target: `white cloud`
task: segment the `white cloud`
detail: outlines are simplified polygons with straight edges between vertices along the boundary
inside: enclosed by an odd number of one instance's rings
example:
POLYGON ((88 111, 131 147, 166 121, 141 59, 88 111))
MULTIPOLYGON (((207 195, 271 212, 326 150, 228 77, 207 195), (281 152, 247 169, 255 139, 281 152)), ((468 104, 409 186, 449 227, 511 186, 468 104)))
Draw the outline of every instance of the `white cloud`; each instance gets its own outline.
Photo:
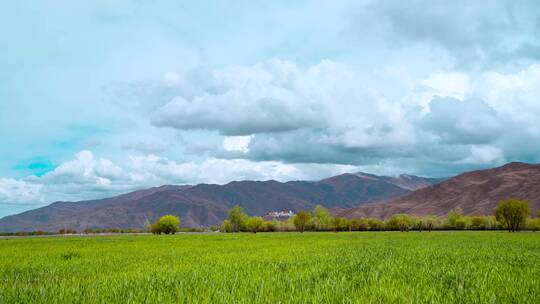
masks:
POLYGON ((152 123, 157 126, 166 126, 186 130, 200 129, 211 130, 216 130, 225 135, 248 135, 256 133, 281 132, 293 130, 305 127, 316 127, 324 124, 323 110, 318 103, 314 102, 300 92, 295 89, 295 82, 300 72, 295 65, 286 61, 275 60, 254 65, 250 67, 232 67, 215 71, 209 74, 210 78, 203 81, 197 78, 190 80, 197 83, 186 84, 185 87, 201 87, 204 91, 193 96, 193 90, 185 91, 165 105, 157 109, 152 118, 152 123))
POLYGON ((151 120, 155 125, 166 126, 181 130, 214 130, 224 135, 222 147, 214 146, 204 152, 219 158, 246 159, 254 161, 277 161, 294 164, 302 163, 343 164, 357 166, 369 166, 383 163, 391 167, 420 168, 420 173, 429 175, 436 166, 442 167, 461 162, 484 165, 486 157, 477 157, 478 145, 498 152, 493 162, 504 159, 534 161, 533 153, 519 153, 515 147, 515 138, 531 139, 540 137, 540 127, 536 122, 540 114, 540 104, 536 100, 540 93, 540 67, 533 65, 511 74, 489 71, 469 74, 445 69, 431 71, 426 75, 415 76, 406 69, 392 68, 373 71, 361 71, 342 63, 328 60, 303 68, 289 61, 275 59, 248 66, 235 66, 213 69, 206 68, 173 77, 182 81, 172 82, 177 96, 163 106, 157 107, 151 120))
POLYGON ((515 121, 526 124, 525 127, 533 127, 540 128, 540 125, 537 123, 540 116, 540 64, 533 64, 526 68, 513 73, 503 73, 492 71, 484 73, 476 83, 476 94, 485 99, 488 104, 501 113, 515 121))
POLYGON ((439 71, 429 75, 428 77, 420 81, 420 85, 424 86, 423 89, 423 94, 428 98, 425 104, 431 100, 432 96, 436 95, 440 96, 451 97, 458 99, 466 99, 470 94, 471 86, 469 76, 461 73, 455 72, 439 71))
POLYGON ((44 202, 42 197, 40 197, 40 191, 43 186, 44 185, 27 182, 22 180, 18 180, 10 178, 0 178, 0 204, 43 204, 44 202))
POLYGON ((245 153, 249 152, 249 148, 248 147, 252 137, 252 135, 248 136, 229 136, 224 138, 223 143, 223 148, 228 151, 239 151, 245 153))

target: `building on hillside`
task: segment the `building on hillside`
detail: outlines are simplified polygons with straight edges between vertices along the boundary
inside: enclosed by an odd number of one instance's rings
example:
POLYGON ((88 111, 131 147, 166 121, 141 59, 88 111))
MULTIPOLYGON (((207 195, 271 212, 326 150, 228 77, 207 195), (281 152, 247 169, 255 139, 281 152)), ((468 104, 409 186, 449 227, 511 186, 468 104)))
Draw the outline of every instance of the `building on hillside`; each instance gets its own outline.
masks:
POLYGON ((263 218, 266 220, 275 220, 273 219, 282 220, 287 220, 291 217, 295 215, 295 214, 293 211, 289 210, 283 210, 281 211, 271 211, 265 214, 264 214, 263 218))

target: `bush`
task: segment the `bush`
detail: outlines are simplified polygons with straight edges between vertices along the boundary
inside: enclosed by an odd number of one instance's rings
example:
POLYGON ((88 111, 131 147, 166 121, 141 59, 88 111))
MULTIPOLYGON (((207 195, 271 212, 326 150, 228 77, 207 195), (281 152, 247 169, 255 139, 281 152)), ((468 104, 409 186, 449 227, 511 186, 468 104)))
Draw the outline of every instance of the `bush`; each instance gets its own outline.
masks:
POLYGON ((177 216, 171 215, 166 215, 161 217, 158 221, 151 225, 151 232, 155 234, 162 234, 160 233, 169 234, 174 234, 179 231, 180 221, 180 220, 177 216))
POLYGON ((77 232, 76 230, 70 229, 60 229, 58 232, 58 234, 76 234, 77 232))

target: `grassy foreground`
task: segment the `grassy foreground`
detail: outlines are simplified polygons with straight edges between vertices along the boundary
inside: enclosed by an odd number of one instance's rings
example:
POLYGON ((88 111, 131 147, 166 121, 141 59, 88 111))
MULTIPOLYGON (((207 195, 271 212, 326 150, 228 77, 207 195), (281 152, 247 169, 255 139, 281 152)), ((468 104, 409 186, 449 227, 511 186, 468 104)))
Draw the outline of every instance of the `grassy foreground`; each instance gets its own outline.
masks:
POLYGON ((401 233, 397 232, 305 233, 231 234, 189 234, 170 236, 131 235, 127 236, 64 237, 0 239, 0 303, 286 303, 540 303, 540 233, 462 232, 401 233))

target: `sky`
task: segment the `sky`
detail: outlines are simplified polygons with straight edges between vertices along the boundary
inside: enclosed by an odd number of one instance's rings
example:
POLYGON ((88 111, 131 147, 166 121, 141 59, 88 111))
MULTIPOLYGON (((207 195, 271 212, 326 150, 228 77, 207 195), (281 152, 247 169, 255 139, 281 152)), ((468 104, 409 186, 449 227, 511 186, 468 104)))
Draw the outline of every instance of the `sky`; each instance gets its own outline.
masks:
POLYGON ((540 1, 277 1, 153 1, 131 0, 105 1, 20 0, 1 3, 0 22, 0 217, 17 213, 57 201, 93 199, 164 184, 226 183, 235 180, 315 180, 338 174, 359 171, 385 175, 412 174, 430 177, 451 176, 466 171, 498 166, 513 161, 540 163, 540 1))

